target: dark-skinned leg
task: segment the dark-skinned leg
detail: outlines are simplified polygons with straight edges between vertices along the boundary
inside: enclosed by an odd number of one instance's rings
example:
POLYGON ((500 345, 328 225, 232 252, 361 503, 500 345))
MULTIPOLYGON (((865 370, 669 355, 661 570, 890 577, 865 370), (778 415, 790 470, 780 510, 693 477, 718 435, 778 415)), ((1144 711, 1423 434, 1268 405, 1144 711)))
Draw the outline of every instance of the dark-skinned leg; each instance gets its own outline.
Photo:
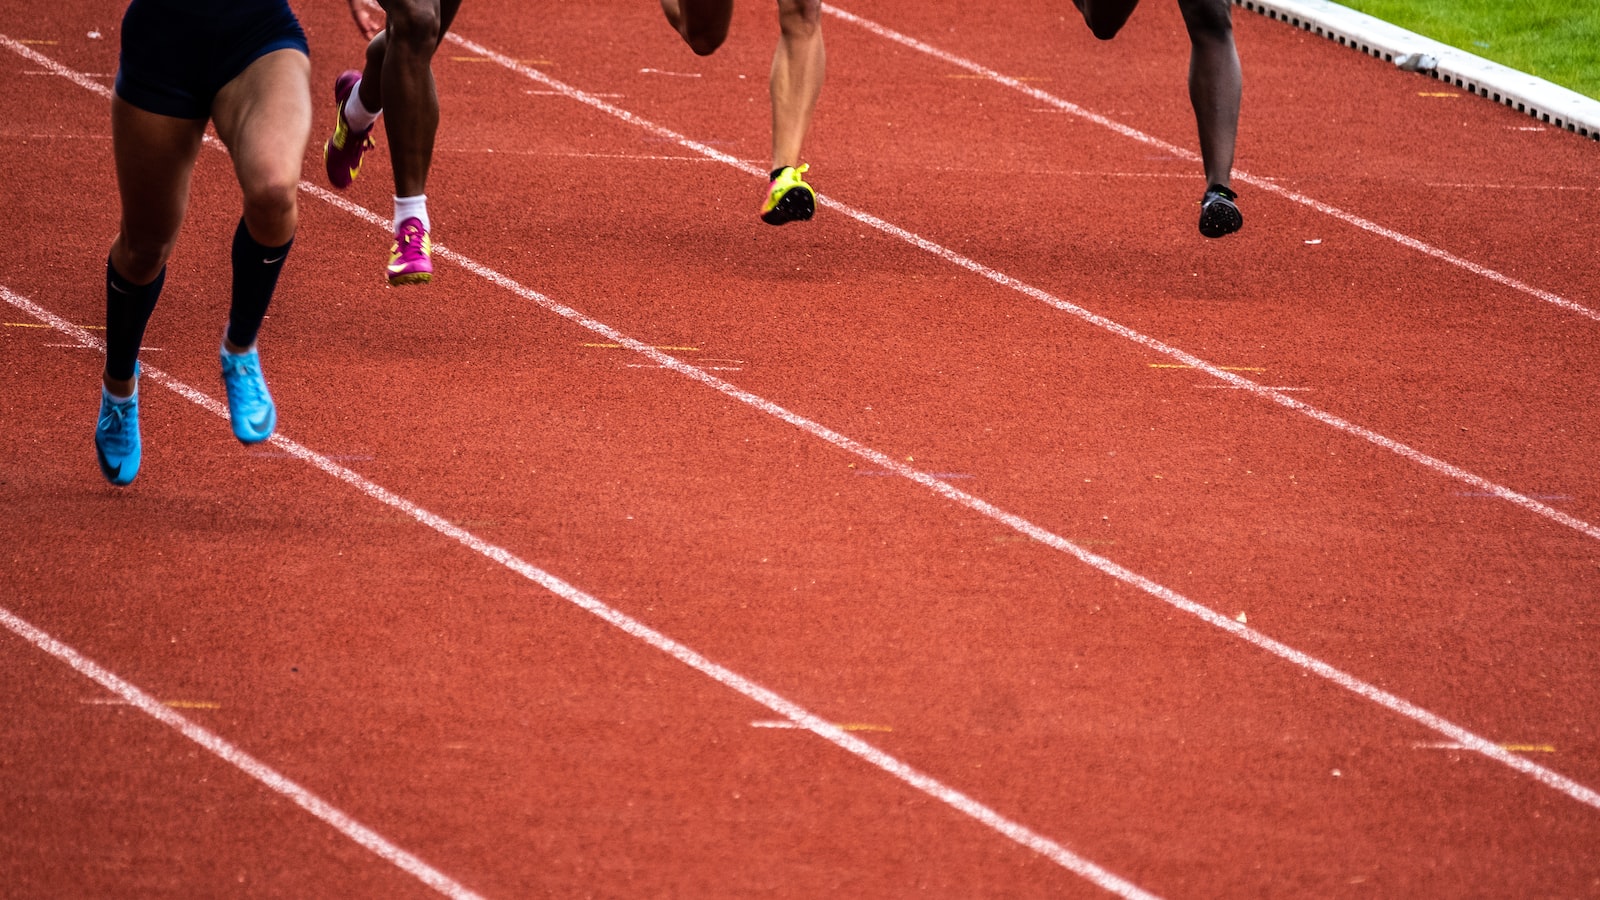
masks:
POLYGON ((734 0, 660 0, 663 11, 671 25, 697 55, 706 56, 716 51, 726 39, 731 21, 734 0))
POLYGON ((362 103, 370 109, 385 109, 385 126, 395 181, 395 195, 403 198, 424 195, 439 118, 439 106, 430 62, 446 29, 445 5, 453 14, 460 0, 383 0, 387 21, 386 30, 369 45, 367 70, 360 88, 362 103), (376 60, 378 72, 371 71, 376 60))
POLYGON ((1119 32, 1131 15, 1138 4, 1139 0, 1074 0, 1075 5, 1083 15, 1086 23, 1094 35, 1101 40, 1110 40, 1119 32))
POLYGON ((1231 25, 1231 8, 1228 0, 1179 0, 1192 45, 1189 79, 1190 98, 1195 112, 1202 155, 1208 184, 1231 188, 1231 175, 1242 94, 1242 77, 1231 25))

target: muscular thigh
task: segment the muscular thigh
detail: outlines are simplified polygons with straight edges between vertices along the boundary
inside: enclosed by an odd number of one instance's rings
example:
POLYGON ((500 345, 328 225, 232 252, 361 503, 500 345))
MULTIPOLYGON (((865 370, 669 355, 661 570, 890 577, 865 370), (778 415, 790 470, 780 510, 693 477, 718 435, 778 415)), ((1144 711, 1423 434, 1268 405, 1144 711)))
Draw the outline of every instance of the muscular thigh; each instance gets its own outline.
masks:
POLYGON ((113 150, 122 209, 122 231, 125 239, 135 251, 169 246, 176 237, 186 209, 191 175, 204 133, 205 120, 171 117, 143 110, 117 95, 112 100, 113 150))
POLYGON ((292 185, 298 181, 311 126, 310 65, 308 58, 297 50, 283 49, 259 58, 218 93, 213 108, 213 119, 219 136, 229 150, 242 187, 249 193, 252 187, 263 184, 292 185))

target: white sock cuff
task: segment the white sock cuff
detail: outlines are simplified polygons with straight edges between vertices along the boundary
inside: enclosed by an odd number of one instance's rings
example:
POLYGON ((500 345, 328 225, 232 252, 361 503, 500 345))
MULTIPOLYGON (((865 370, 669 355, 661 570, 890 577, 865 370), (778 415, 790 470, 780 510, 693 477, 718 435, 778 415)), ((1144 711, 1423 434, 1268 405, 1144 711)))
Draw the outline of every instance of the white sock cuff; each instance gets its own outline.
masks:
POLYGON ((409 197, 394 196, 394 224, 397 229, 406 220, 410 218, 419 218, 425 230, 431 231, 431 225, 426 206, 426 195, 416 195, 409 197))
POLYGON ((372 126, 382 110, 369 110, 365 107, 360 98, 360 81, 347 99, 344 105, 344 112, 345 120, 354 131, 363 131, 372 126))

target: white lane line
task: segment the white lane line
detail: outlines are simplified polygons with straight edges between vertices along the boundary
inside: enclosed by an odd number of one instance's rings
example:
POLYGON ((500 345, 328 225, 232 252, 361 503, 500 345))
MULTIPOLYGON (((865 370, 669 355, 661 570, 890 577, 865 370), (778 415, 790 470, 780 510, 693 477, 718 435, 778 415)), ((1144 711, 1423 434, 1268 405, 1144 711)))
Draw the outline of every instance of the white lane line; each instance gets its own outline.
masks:
MULTIPOLYGON (((279 433, 269 443, 509 570, 776 713, 799 728, 807 730, 1023 846, 1042 855, 1109 892, 1129 899, 1152 900, 1156 896, 987 806, 882 751, 772 691, 707 658, 691 648, 655 630, 563 580, 369 480, 279 433)), ((88 346, 105 346, 88 332, 0 285, 0 298, 88 346)), ((141 379, 158 383, 225 420, 229 414, 224 404, 154 367, 142 367, 141 379)), ((301 189, 334 203, 365 220, 389 228, 388 220, 302 181, 301 189)), ((240 757, 265 772, 272 771, 237 751, 230 757, 202 741, 202 745, 244 769, 240 757)), ((433 251, 476 271, 483 268, 435 243, 433 251)), ((177 728, 190 723, 173 714, 157 717, 177 728)), ((147 697, 141 708, 171 713, 147 697)), ((636 343, 607 328, 607 333, 631 345, 636 343)), ((230 749, 221 739, 204 732, 213 742, 230 749)))
MULTIPOLYGON (((0 625, 104 687, 120 700, 179 732, 206 750, 283 796, 365 848, 442 894, 454 898, 480 898, 476 894, 259 760, 207 729, 193 722, 178 712, 17 616, 7 608, 0 607, 0 625)), ((10 292, 0 288, 8 301, 15 302, 10 292)))
MULTIPOLYGON (((1203 371, 1221 381, 1396 454, 1412 462, 1482 490, 1533 513, 1600 541, 1599 527, 1369 429, 1353 423, 1278 391, 1209 363, 1181 349, 1165 343, 975 261, 956 252, 819 193, 817 202, 991 281, 1035 299, 1189 367, 1203 371)), ((589 106, 644 129, 661 138, 763 179, 769 176, 765 170, 622 109, 452 32, 446 38, 589 106)), ((1148 141, 1181 154, 1189 152, 1149 137, 1148 141)), ((835 6, 825 4, 824 9, 835 15, 842 14, 835 6)))
MULTIPOLYGON (((1503 750, 1499 745, 1437 715, 1238 622, 1045 529, 869 447, 631 337, 444 246, 435 243, 434 253, 529 301, 633 351, 736 400, 790 424, 815 437, 932 490, 944 498, 1005 525, 1022 534, 1069 555, 1106 574, 1221 629, 1265 651, 1455 741, 1461 743, 1588 806, 1600 809, 1600 794, 1574 780, 1503 750)), ((301 189, 374 225, 390 230, 389 221, 320 187, 302 182, 301 189)))
MULTIPOLYGON (((1196 163, 1202 161, 1198 154, 1091 111, 1013 78, 841 9, 831 3, 823 6, 824 12, 876 35, 1013 89, 1053 107, 1104 127, 1124 136, 1196 163)), ((1531 285, 1361 217, 1276 184, 1274 180, 1235 170, 1235 179, 1303 205, 1365 231, 1388 239, 1421 253, 1594 321, 1600 322, 1600 312, 1531 285)))
MULTIPOLYGON (((1057 550, 1294 665, 1461 744, 1587 806, 1600 810, 1600 793, 1572 779, 1506 751, 1498 745, 1446 719, 1263 634, 1017 516, 693 366, 545 296, 469 258, 436 244, 434 252, 484 279, 738 401, 771 415, 839 448, 891 470, 945 498, 1057 550)), ((747 696, 743 684, 760 693, 759 701, 821 736, 1101 886, 1100 877, 1142 894, 1141 890, 1058 845, 872 747, 857 740, 780 697, 719 666, 550 575, 279 435, 272 442, 349 484, 496 561, 747 696), (714 671, 738 682, 723 681, 714 671)), ((389 232, 391 221, 309 182, 301 182, 300 189, 389 232)), ((0 296, 82 341, 95 341, 91 335, 0 286, 0 296)), ((1182 353, 1182 358, 1225 379, 1260 387, 1182 353)), ((225 416, 221 404, 185 387, 190 399, 225 416)), ((515 62, 451 34, 451 39, 517 67, 515 62)), ((552 80, 558 90, 583 93, 552 80)), ((618 109, 620 116, 643 122, 632 114, 618 109)), ((718 153, 736 167, 739 161, 718 153)))
MULTIPOLYGON (((803 417, 665 353, 650 345, 627 336, 609 326, 561 304, 469 258, 436 243, 433 250, 440 256, 501 287, 606 338, 611 342, 628 348, 666 368, 670 368, 729 397, 789 423, 814 436, 924 486, 950 501, 995 520, 1026 536, 1072 556, 1104 573, 1223 630, 1265 651, 1443 735, 1459 742, 1586 805, 1600 809, 1600 794, 1572 779, 1504 751, 1501 747, 1429 711, 1376 687, 1196 602, 1108 559, 1097 555, 1020 517, 1007 512, 975 496, 963 492, 928 474, 912 468, 885 454, 866 446, 803 417)), ((1258 392, 1266 393, 1292 408, 1312 409, 1282 394, 1274 394, 1261 386, 1170 347, 1170 354, 1187 363, 1206 370, 1221 380, 1258 392)), ((301 190, 387 231, 392 231, 392 222, 327 190, 307 182, 300 182, 301 190)), ((468 46, 483 55, 520 70, 553 87, 581 98, 590 96, 526 67, 506 57, 451 34, 450 39, 468 46)), ((359 476, 320 457, 316 457, 318 466, 333 474, 354 484, 368 484, 359 476)), ((654 125, 626 111, 618 110, 602 101, 596 101, 603 107, 628 120, 641 123, 655 131, 671 135, 676 134, 654 125)), ((15 298, 41 314, 51 316, 50 322, 58 328, 71 329, 91 340, 87 332, 59 319, 21 298, 15 298)), ((679 143, 721 158, 735 166, 741 165, 736 159, 679 136, 679 143)), ((1505 497, 1510 491, 1467 473, 1462 473, 1470 483, 1488 486, 1496 496, 1505 497)), ((478 539, 442 520, 437 520, 451 531, 443 532, 453 537, 458 533, 477 541, 478 539)), ((1166 347, 1117 324, 1116 327, 1146 342, 1166 347)), ((1366 432, 1374 439, 1409 450, 1374 433, 1366 432)), ((17 296, 0 287, 9 299, 17 296)), ((751 167, 756 174, 764 177, 766 173, 751 167)), ((834 740, 832 736, 824 734, 825 739, 834 740)), ((998 278, 1010 279, 995 272, 998 278)), ((432 521, 419 520, 432 526, 432 521)), ((27 55, 38 56, 30 50, 27 55)), ((0 42, 8 41, 1 35, 0 42)), ((94 84, 94 89, 105 90, 94 84)))

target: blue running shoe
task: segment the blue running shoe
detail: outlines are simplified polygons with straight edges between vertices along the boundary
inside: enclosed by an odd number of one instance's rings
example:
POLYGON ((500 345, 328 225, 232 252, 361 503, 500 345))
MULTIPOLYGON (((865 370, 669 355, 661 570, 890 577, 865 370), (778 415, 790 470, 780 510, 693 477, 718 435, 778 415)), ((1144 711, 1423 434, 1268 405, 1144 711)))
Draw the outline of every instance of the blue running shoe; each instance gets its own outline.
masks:
POLYGON ((137 474, 142 458, 142 445, 139 428, 137 392, 126 400, 116 401, 102 387, 102 397, 95 435, 95 444, 98 463, 104 477, 113 485, 123 486, 132 482, 137 474))
POLYGON ((272 435, 276 424, 276 410, 262 374, 258 352, 253 349, 244 354, 233 354, 223 350, 220 355, 223 381, 227 395, 233 433, 245 445, 263 442, 272 435))

